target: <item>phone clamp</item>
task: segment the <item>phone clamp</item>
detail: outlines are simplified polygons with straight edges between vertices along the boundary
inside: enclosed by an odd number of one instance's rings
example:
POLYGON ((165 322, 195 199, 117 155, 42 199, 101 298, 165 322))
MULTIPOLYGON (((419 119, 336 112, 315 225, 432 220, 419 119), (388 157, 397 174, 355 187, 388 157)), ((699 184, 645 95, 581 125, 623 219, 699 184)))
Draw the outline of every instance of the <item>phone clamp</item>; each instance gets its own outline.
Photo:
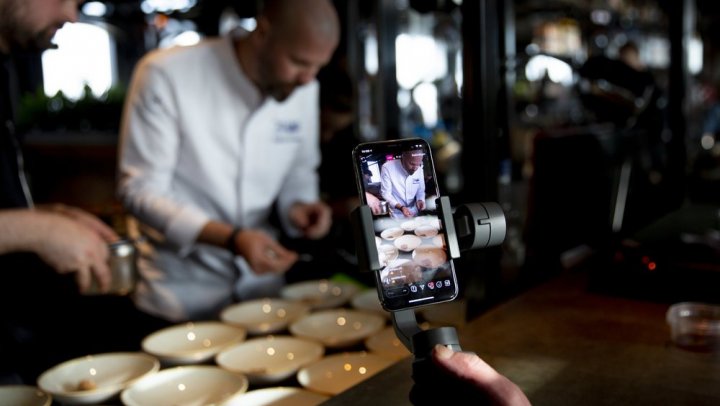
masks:
MULTIPOLYGON (((461 392, 466 392, 470 397, 472 390, 461 383, 439 372, 431 360, 432 349, 437 345, 449 346, 453 351, 462 351, 456 329, 452 327, 440 327, 422 331, 416 319, 415 308, 390 312, 396 336, 414 356, 412 377, 414 382, 410 395, 410 401, 415 405, 434 404, 438 401, 447 401, 449 388, 454 388, 453 398, 461 392)), ((492 202, 464 204, 453 209, 447 196, 436 198, 437 213, 446 237, 446 242, 450 256, 454 259, 459 258, 462 251, 500 245, 504 241, 506 233, 505 216, 499 204, 492 202)), ((383 268, 376 247, 372 212, 369 206, 361 205, 352 212, 351 217, 354 233, 359 267, 361 271, 379 271, 383 268)))

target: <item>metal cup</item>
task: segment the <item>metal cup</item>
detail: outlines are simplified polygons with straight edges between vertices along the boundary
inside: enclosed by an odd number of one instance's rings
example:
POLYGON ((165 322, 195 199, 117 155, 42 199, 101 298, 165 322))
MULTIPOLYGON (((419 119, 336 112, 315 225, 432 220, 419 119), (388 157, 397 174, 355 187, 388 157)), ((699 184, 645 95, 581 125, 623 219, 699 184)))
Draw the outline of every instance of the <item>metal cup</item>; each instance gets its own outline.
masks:
POLYGON ((91 295, 104 294, 125 295, 133 291, 137 278, 137 249, 133 240, 120 240, 109 245, 110 256, 108 265, 111 271, 112 278, 110 287, 107 292, 101 292, 94 278, 92 284, 86 293, 91 295))
POLYGON ((388 214, 389 206, 387 201, 381 200, 380 203, 380 214, 388 214))

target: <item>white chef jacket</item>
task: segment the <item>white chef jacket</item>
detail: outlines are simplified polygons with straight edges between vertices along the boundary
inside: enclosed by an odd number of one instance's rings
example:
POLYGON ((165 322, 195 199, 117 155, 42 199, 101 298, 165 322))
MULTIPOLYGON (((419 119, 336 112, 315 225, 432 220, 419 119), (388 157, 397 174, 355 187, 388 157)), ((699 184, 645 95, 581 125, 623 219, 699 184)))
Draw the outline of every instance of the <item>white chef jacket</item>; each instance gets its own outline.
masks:
POLYGON ((387 201, 390 211, 392 217, 399 218, 403 218, 404 214, 394 206, 398 203, 408 208, 415 217, 418 213, 416 202, 425 199, 425 184, 423 167, 418 168, 414 173, 409 174, 402 164, 400 159, 396 159, 385 162, 381 169, 381 185, 380 192, 383 199, 387 201))
POLYGON ((211 219, 246 228, 258 228, 273 233, 267 219, 275 202, 283 224, 289 233, 294 233, 287 218, 288 208, 295 202, 313 202, 318 200, 319 130, 318 83, 314 81, 298 89, 282 104, 270 98, 264 99, 244 73, 236 57, 232 37, 222 37, 204 41, 198 45, 151 52, 138 63, 127 97, 121 129, 118 191, 124 205, 131 214, 163 235, 164 241, 154 241, 153 252, 139 261, 141 279, 133 296, 139 308, 169 320, 178 321, 216 317, 219 310, 235 300, 276 294, 284 280, 282 275, 254 275, 244 260, 219 247, 196 243, 196 239, 203 226, 211 219))

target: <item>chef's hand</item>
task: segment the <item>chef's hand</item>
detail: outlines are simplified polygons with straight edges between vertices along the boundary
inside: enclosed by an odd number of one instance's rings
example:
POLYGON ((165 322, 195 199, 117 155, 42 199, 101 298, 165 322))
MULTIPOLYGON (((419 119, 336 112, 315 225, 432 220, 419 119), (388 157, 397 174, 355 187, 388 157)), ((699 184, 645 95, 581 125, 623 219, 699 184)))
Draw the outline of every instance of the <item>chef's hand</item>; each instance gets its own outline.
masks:
POLYGON ((416 205, 419 211, 421 211, 425 210, 426 206, 424 198, 423 200, 417 200, 416 205))
POLYGON ((506 377, 498 372, 475 354, 463 352, 455 352, 442 345, 436 345, 432 352, 432 362, 442 370, 459 381, 470 385, 474 388, 475 394, 472 399, 465 399, 469 402, 481 400, 485 402, 479 404, 488 404, 499 406, 529 406, 530 402, 520 388, 506 377))
POLYGON ((409 218, 414 217, 413 213, 408 207, 404 206, 402 206, 401 209, 400 209, 405 218, 409 218))
POLYGON ((243 230, 236 234, 234 244, 236 248, 235 252, 244 257, 255 274, 276 273, 283 273, 289 270, 292 265, 298 260, 298 253, 287 249, 263 231, 255 230, 243 230))
POLYGON ((43 237, 39 240, 34 250, 41 259, 61 274, 74 273, 80 291, 84 292, 89 288, 93 279, 97 281, 100 292, 105 292, 109 289, 112 277, 108 263, 109 251, 107 244, 96 230, 66 216, 50 213, 41 216, 44 223, 43 237))
POLYGON ((372 214, 377 215, 379 215, 383 214, 382 211, 380 200, 374 195, 366 191, 365 196, 366 194, 367 205, 371 208, 372 214))
POLYGON ((312 239, 319 239, 325 236, 329 232, 332 220, 332 213, 329 206, 322 202, 318 201, 313 203, 296 203, 291 206, 289 214, 289 218, 293 225, 302 231, 304 237, 312 239))
POLYGON ((71 219, 76 221, 97 233, 106 243, 110 243, 118 241, 120 238, 115 232, 115 231, 94 215, 76 207, 69 206, 62 204, 51 204, 51 205, 38 206, 39 209, 48 211, 68 217, 71 219))

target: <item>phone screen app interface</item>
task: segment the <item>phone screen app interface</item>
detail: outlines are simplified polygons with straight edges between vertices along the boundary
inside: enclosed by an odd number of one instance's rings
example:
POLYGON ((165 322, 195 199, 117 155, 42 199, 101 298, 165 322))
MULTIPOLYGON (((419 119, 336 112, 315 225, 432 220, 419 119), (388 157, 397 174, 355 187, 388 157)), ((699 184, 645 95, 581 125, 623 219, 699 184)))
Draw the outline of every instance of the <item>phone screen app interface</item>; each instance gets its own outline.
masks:
POLYGON ((403 143, 368 147, 360 150, 359 159, 365 201, 372 211, 376 246, 382 268, 378 274, 386 298, 401 300, 411 305, 419 305, 440 298, 451 298, 455 291, 455 281, 451 264, 448 257, 445 236, 437 211, 435 200, 438 196, 438 189, 427 146, 422 143, 403 143))

